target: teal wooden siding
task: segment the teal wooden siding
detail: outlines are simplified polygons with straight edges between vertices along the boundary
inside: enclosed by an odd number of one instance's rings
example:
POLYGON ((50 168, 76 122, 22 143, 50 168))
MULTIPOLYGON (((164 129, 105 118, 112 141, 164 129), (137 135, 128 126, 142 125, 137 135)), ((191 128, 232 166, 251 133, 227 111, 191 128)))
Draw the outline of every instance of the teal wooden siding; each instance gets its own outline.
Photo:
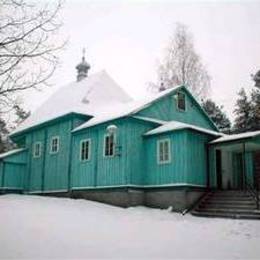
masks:
POLYGON ((193 131, 187 131, 187 157, 188 155, 187 164, 187 182, 195 185, 199 185, 206 186, 207 184, 207 176, 208 172, 207 165, 207 146, 208 142, 212 140, 212 136, 207 135, 193 131))
POLYGON ((189 95, 184 91, 179 91, 185 93, 186 93, 186 111, 179 111, 176 104, 177 100, 174 97, 174 93, 165 97, 164 97, 150 105, 150 106, 138 112, 137 115, 141 116, 157 118, 157 119, 169 121, 174 120, 186 123, 191 124, 209 129, 216 130, 212 123, 204 113, 202 113, 201 109, 189 95))
POLYGON ((73 140, 72 165, 72 170, 71 174, 72 178, 72 188, 96 187, 124 185, 127 183, 126 162, 126 120, 119 119, 111 122, 86 129, 80 133, 75 133, 73 140), (111 124, 116 124, 118 128, 116 136, 116 145, 121 147, 120 152, 120 156, 116 155, 112 157, 105 157, 103 152, 104 146, 104 137, 107 132, 106 127, 111 124), (80 141, 87 139, 91 139, 91 149, 90 160, 85 162, 80 161, 80 141))
POLYGON ((217 187, 217 183, 216 168, 216 153, 215 148, 211 146, 209 149, 209 183, 211 188, 215 188, 217 187))
POLYGON ((146 132, 156 127, 157 125, 147 122, 140 121, 138 120, 133 119, 129 120, 128 119, 127 128, 127 170, 129 178, 128 179, 128 183, 134 185, 141 185, 145 184, 145 170, 146 172, 145 166, 147 162, 145 157, 146 153, 146 145, 145 147, 146 140, 143 136, 146 132))
POLYGON ((43 166, 43 158, 45 147, 45 131, 46 130, 42 129, 41 130, 37 130, 26 136, 26 145, 29 149, 30 163, 29 168, 28 183, 29 191, 38 191, 38 192, 42 190, 42 172, 44 167, 43 166), (36 158, 33 157, 33 151, 35 142, 40 142, 41 144, 41 156, 36 158))
POLYGON ((23 190, 24 184, 24 179, 26 172, 27 155, 27 151, 22 151, 11 155, 4 158, 0 161, 0 189, 17 190, 23 190))
POLYGON ((181 130, 152 136, 147 138, 145 146, 146 155, 145 159, 146 163, 145 173, 146 185, 163 185, 168 184, 177 185, 184 185, 186 184, 191 185, 206 186, 207 182, 207 150, 206 145, 212 138, 207 135, 188 130, 181 130), (157 142, 164 139, 169 139, 171 142, 171 163, 159 164, 157 161, 157 142))
POLYGON ((70 132, 72 128, 72 121, 66 121, 57 125, 51 126, 48 128, 46 133, 45 166, 43 170, 43 191, 60 190, 67 190, 68 188, 69 161, 70 144, 70 140, 71 136, 70 132), (59 149, 57 153, 51 153, 51 138, 58 135, 59 139, 59 149))
POLYGON ((120 119, 86 129, 79 133, 75 133, 73 139, 72 166, 72 186, 74 189, 88 187, 96 187, 119 186, 131 184, 141 184, 143 181, 142 171, 145 163, 143 159, 144 155, 142 152, 143 139, 142 134, 154 127, 153 123, 142 122, 138 120, 129 118, 120 119), (108 157, 104 157, 104 137, 107 133, 107 126, 114 123, 118 128, 116 136, 116 145, 120 147, 116 150, 120 151, 120 156, 108 157), (80 161, 80 141, 87 139, 91 139, 91 149, 90 160, 84 162, 80 161))
POLYGON ((25 186, 25 190, 32 192, 65 191, 69 189, 69 183, 70 165, 72 148, 71 143, 72 138, 71 133, 72 129, 84 122, 84 120, 75 116, 71 116, 59 121, 57 120, 53 123, 44 126, 44 128, 36 129, 26 134, 26 146, 29 150, 28 167, 26 178, 27 181, 25 186), (55 136, 59 136, 59 151, 56 153, 50 153, 51 139, 55 136), (36 142, 41 142, 41 157, 33 157, 33 147, 36 142))
POLYGON ((177 131, 177 132, 146 137, 145 148, 145 185, 183 184, 187 182, 187 165, 188 161, 187 152, 188 147, 187 146, 187 131, 177 131), (157 159, 157 141, 163 139, 170 139, 171 145, 170 149, 171 151, 171 162, 166 164, 158 164, 157 159))
MULTIPOLYGON (((241 153, 233 153, 232 160, 233 158, 233 178, 235 187, 238 187, 239 180, 239 176, 243 175, 243 163, 241 160, 241 153)), ((253 152, 246 152, 245 156, 246 176, 248 182, 252 185, 254 184, 254 169, 253 152)))

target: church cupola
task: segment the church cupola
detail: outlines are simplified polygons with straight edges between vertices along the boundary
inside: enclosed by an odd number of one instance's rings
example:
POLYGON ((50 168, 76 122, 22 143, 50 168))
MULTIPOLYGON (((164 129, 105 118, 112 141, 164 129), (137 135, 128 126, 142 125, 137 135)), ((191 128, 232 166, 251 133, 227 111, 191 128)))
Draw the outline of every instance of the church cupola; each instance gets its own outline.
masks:
POLYGON ((86 78, 88 74, 88 70, 90 69, 90 65, 85 61, 85 49, 84 47, 83 52, 82 60, 76 67, 78 73, 77 76, 77 81, 81 81, 82 79, 86 78))

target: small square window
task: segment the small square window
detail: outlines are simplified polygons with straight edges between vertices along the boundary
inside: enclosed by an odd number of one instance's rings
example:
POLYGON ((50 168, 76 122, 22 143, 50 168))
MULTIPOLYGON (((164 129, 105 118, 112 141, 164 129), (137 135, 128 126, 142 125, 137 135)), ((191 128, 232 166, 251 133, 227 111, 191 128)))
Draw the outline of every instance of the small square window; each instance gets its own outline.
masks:
POLYGON ((186 111, 186 102, 185 98, 186 98, 184 93, 182 93, 178 92, 177 95, 177 105, 178 109, 182 111, 186 111))
POLYGON ((159 164, 170 163, 171 161, 171 153, 170 140, 168 139, 162 139, 164 140, 159 140, 157 143, 157 161, 159 164))
POLYGON ((35 144, 34 142, 33 157, 36 158, 37 158, 41 156, 41 142, 36 142, 35 144))
POLYGON ((86 161, 90 160, 90 155, 91 143, 90 139, 86 139, 88 140, 82 140, 80 144, 80 160, 82 161, 86 161))
POLYGON ((51 140, 50 149, 50 153, 55 154, 53 153, 58 153, 59 149, 59 137, 55 136, 56 137, 52 137, 51 140))
POLYGON ((115 155, 115 134, 111 134, 109 135, 105 135, 104 140, 104 156, 107 157, 111 157, 115 155))

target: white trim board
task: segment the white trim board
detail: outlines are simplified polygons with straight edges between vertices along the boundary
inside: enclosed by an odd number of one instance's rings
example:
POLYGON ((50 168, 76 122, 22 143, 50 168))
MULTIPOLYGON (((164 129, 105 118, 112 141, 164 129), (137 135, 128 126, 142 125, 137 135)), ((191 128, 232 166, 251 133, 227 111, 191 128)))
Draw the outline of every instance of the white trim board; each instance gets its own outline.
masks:
POLYGON ((169 187, 173 187, 188 186, 193 187, 206 188, 206 185, 201 185, 185 183, 171 183, 171 184, 153 185, 135 185, 131 184, 112 186, 90 186, 74 187, 70 188, 73 190, 88 189, 93 189, 110 188, 121 188, 125 187, 134 188, 156 188, 169 187))

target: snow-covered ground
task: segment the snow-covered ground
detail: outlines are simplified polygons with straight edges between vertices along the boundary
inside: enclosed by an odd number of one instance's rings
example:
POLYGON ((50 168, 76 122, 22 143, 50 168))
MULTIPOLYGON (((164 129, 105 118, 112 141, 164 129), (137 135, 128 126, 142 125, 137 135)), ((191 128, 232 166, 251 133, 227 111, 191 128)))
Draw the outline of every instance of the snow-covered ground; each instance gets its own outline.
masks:
POLYGON ((173 259, 188 258, 227 259, 260 259, 260 221, 253 221, 222 219, 198 218, 188 215, 184 216, 164 210, 152 209, 141 207, 124 209, 88 201, 59 198, 52 198, 33 196, 11 195, 0 196, 0 258, 34 258, 89 258, 93 259, 100 258, 118 258, 122 259, 129 258, 149 259, 153 258, 160 259, 168 258, 173 259))

